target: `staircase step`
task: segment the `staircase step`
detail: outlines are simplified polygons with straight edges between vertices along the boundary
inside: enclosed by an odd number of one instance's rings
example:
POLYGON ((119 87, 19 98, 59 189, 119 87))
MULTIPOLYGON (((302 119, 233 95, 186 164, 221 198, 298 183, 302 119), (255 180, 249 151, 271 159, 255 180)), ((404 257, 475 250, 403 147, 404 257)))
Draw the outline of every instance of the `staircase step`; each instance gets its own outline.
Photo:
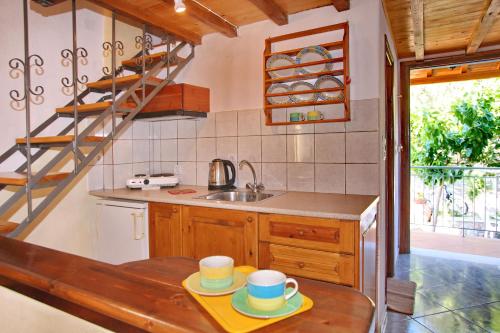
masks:
POLYGON ((4 235, 9 233, 15 229, 19 224, 17 223, 6 221, 1 221, 0 219, 0 235, 4 235))
MULTIPOLYGON (((68 143, 72 142, 74 139, 74 135, 66 135, 64 136, 57 136, 37 137, 33 137, 31 138, 30 143, 35 145, 38 144, 49 144, 68 143)), ((95 136, 90 136, 85 139, 85 142, 101 142, 103 139, 103 137, 95 136)), ((26 138, 17 138, 16 141, 17 144, 26 144, 26 138)))
MULTIPOLYGON (((89 104, 77 105, 77 111, 83 115, 87 114, 100 112, 105 110, 112 105, 112 101, 104 101, 106 102, 101 102, 89 104)), ((56 112, 60 114, 72 115, 74 111, 72 106, 66 106, 68 107, 56 108, 56 112)), ((135 108, 136 105, 132 103, 124 103, 121 108, 135 108)))
MULTIPOLYGON (((0 184, 5 185, 23 186, 27 184, 27 174, 24 172, 0 172, 0 184)), ((56 172, 54 173, 50 173, 43 177, 40 181, 40 183, 43 183, 62 180, 71 173, 65 172, 56 172)))
MULTIPOLYGON (((152 54, 145 57, 146 61, 146 67, 148 68, 160 61, 162 57, 167 55, 167 52, 161 52, 153 54, 152 54)), ((140 69, 142 66, 142 57, 143 59, 142 55, 141 57, 134 58, 127 60, 122 61, 122 65, 125 67, 130 68, 140 69)), ((185 59, 177 56, 174 61, 169 62, 171 66, 176 66, 179 62, 184 60, 185 59)))
MULTIPOLYGON (((116 88, 121 89, 125 87, 129 86, 142 79, 142 74, 135 74, 130 76, 118 77, 115 80, 116 84, 116 88)), ((112 89, 112 79, 106 79, 108 80, 103 80, 90 83, 87 84, 87 87, 91 89, 100 91, 104 91, 112 89)), ((147 81, 161 82, 163 80, 156 78, 152 78, 147 81)))

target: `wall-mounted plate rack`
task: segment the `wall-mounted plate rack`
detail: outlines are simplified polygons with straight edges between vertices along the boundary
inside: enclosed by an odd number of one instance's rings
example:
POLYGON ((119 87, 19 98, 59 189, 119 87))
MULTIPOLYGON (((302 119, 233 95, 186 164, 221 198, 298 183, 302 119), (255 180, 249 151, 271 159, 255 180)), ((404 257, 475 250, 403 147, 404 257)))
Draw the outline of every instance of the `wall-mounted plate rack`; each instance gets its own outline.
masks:
POLYGON ((349 89, 351 81, 349 74, 349 26, 347 22, 269 38, 265 42, 263 61, 264 80, 263 84, 264 110, 266 118, 266 125, 271 126, 337 122, 345 122, 350 120, 350 100, 349 89), (273 92, 269 89, 274 85, 280 85, 284 87, 294 83, 304 81, 304 85, 315 86, 315 82, 322 77, 332 77, 341 82, 342 86, 322 88, 316 87, 309 89, 273 92), (308 120, 307 111, 315 111, 316 106, 329 105, 344 104, 342 117, 336 117, 313 120, 308 120), (323 59, 304 62, 300 61, 299 54, 306 48, 316 48, 326 53, 323 59), (329 42, 311 45, 308 36, 324 34, 339 31, 340 39, 329 42), (272 51, 278 43, 290 41, 295 39, 299 45, 303 44, 303 47, 278 51, 272 51), (268 63, 271 57, 275 58, 283 55, 288 64, 276 66, 268 63), (289 114, 291 108, 296 112, 303 113, 305 119, 296 121, 290 121, 289 114), (338 98, 319 98, 320 94, 337 92, 341 91, 338 98), (311 100, 302 101, 292 98, 299 95, 317 96, 311 100), (290 75, 271 75, 275 72, 289 70, 294 72, 290 75), (284 101, 289 97, 289 101, 277 103, 271 101, 277 97, 285 97, 284 101), (313 66, 320 67, 324 65, 324 69, 317 71, 304 70, 313 66), (284 113, 285 117, 273 117, 273 112, 279 112, 284 113), (304 109, 298 112, 296 108, 304 109))

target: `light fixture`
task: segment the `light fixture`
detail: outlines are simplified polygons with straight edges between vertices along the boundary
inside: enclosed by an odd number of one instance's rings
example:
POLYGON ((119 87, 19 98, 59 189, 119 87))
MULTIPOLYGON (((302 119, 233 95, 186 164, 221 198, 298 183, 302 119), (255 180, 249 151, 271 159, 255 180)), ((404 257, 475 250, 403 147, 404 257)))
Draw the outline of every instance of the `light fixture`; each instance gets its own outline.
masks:
POLYGON ((183 1, 184 0, 175 0, 175 4, 174 8, 177 13, 181 13, 186 11, 186 7, 183 1))

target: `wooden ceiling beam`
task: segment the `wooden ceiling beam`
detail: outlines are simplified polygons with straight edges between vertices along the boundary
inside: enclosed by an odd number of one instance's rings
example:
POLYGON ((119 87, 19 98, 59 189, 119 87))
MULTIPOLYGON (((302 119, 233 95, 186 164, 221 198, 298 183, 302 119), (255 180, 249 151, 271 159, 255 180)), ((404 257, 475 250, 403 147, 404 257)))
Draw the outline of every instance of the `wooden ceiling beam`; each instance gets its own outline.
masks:
POLYGON ((252 3, 270 18, 274 22, 278 25, 284 25, 288 24, 288 16, 286 12, 273 0, 250 0, 251 4, 252 3))
POLYGON ((471 36, 466 52, 467 54, 471 54, 477 52, 484 39, 492 27, 495 20, 500 12, 500 0, 490 0, 489 5, 484 14, 480 20, 476 25, 471 36))
MULTIPOLYGON (((223 19, 223 18, 197 2, 192 0, 184 0, 186 11, 182 15, 188 15, 192 17, 200 22, 209 26, 219 32, 229 37, 237 37, 237 30, 236 26, 223 19)), ((167 4, 174 6, 174 1, 170 0, 164 0, 167 4)))
POLYGON ((413 25, 413 32, 414 46, 415 56, 416 60, 423 60, 425 52, 424 35, 424 0, 411 0, 411 13, 413 25))
POLYGON ((119 0, 89 0, 89 1, 109 10, 115 11, 119 15, 136 20, 159 29, 168 33, 175 35, 181 39, 193 44, 197 45, 201 44, 201 36, 178 26, 172 26, 157 16, 148 11, 142 10, 125 1, 119 0))
POLYGON ((332 0, 332 4, 336 9, 339 12, 345 11, 350 9, 350 0, 332 0))

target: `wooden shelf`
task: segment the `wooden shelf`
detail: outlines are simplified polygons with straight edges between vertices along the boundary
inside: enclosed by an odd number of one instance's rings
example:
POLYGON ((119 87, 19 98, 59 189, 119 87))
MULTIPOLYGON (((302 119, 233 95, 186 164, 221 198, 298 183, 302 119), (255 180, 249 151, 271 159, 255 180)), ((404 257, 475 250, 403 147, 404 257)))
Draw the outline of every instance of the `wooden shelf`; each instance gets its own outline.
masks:
POLYGON ((263 55, 263 92, 264 108, 267 126, 299 125, 303 124, 337 122, 345 122, 350 120, 350 84, 351 80, 349 74, 349 26, 347 22, 337 24, 273 37, 266 39, 265 44, 265 49, 263 55), (342 38, 331 42, 324 43, 318 45, 330 51, 335 50, 341 50, 342 54, 334 58, 276 67, 266 68, 266 63, 268 58, 274 55, 295 55, 310 44, 300 48, 274 52, 271 50, 274 43, 325 33, 332 31, 343 31, 342 38), (307 120, 298 122, 273 122, 273 111, 276 109, 307 107, 319 105, 331 105, 334 104, 344 104, 344 112, 343 117, 334 119, 327 119, 311 121, 307 120), (268 93, 267 91, 272 84, 314 79, 325 75, 336 76, 343 76, 343 80, 344 86, 331 88, 302 90, 300 91, 291 91, 276 93, 268 93), (277 104, 271 104, 267 99, 270 97, 289 96, 305 94, 314 94, 326 92, 334 92, 336 91, 342 91, 343 95, 343 99, 333 100, 319 100, 293 103, 277 104), (270 77, 270 73, 275 71, 319 65, 329 63, 342 63, 342 69, 312 73, 299 74, 275 78, 270 77))
POLYGON ((280 93, 268 94, 264 95, 267 97, 275 97, 293 95, 309 94, 313 93, 332 92, 338 91, 342 91, 346 88, 342 87, 337 87, 339 88, 335 88, 315 89, 310 90, 294 91, 284 92, 280 93))
POLYGON ((267 83, 277 83, 284 82, 299 81, 314 78, 325 75, 340 76, 344 76, 344 70, 336 70, 334 71, 325 71, 313 73, 301 74, 290 76, 277 78, 267 79, 264 81, 267 83))
POLYGON ((345 103, 344 99, 340 100, 336 100, 316 101, 312 101, 295 103, 279 104, 267 104, 265 105, 265 109, 270 109, 289 108, 298 107, 311 106, 320 105, 339 104, 343 104, 345 103))

